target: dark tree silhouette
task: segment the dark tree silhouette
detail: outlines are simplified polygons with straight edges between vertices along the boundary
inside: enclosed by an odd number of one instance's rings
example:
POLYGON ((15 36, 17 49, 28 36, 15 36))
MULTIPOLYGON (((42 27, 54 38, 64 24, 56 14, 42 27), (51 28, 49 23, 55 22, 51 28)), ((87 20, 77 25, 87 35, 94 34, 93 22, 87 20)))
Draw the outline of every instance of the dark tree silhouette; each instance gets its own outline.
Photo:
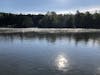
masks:
POLYGON ((91 12, 82 13, 78 11, 77 10, 76 14, 57 14, 54 12, 47 12, 47 14, 43 15, 44 14, 35 15, 27 14, 29 15, 17 14, 5 13, 1 12, 0 15, 0 27, 9 27, 16 28, 14 27, 23 28, 31 27, 46 28, 100 28, 100 13, 95 12, 94 14, 89 13, 91 12))

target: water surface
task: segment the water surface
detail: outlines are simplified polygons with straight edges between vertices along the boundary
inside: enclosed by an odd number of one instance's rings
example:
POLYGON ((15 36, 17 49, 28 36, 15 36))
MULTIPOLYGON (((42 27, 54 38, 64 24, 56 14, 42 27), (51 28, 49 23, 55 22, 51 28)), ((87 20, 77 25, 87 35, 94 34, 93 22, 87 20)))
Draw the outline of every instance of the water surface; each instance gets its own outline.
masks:
POLYGON ((59 34, 46 34, 28 33, 17 33, 15 34, 0 34, 0 75, 100 75, 100 33, 79 33, 59 34))

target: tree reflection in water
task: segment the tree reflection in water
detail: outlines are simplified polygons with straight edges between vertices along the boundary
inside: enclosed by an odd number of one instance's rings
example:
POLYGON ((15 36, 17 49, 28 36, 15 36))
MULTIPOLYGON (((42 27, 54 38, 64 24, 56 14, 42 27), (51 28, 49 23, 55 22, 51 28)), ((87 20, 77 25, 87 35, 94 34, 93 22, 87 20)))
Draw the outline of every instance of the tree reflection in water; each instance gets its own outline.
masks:
POLYGON ((64 34, 62 33, 54 34, 56 33, 49 34, 51 33, 46 34, 45 32, 45 34, 39 33, 35 33, 32 32, 28 33, 14 33, 10 34, 12 33, 6 34, 0 34, 0 41, 4 40, 7 41, 9 40, 12 41, 17 38, 17 39, 24 40, 28 40, 32 39, 30 40, 34 39, 34 40, 36 39, 40 40, 47 39, 45 40, 51 43, 55 43, 57 41, 55 40, 61 39, 65 39, 69 40, 69 43, 73 38, 74 40, 76 45, 81 42, 83 41, 86 45, 87 45, 90 40, 92 40, 95 45, 95 43, 96 41, 99 45, 100 43, 100 34, 99 36, 100 33, 68 33, 64 34))

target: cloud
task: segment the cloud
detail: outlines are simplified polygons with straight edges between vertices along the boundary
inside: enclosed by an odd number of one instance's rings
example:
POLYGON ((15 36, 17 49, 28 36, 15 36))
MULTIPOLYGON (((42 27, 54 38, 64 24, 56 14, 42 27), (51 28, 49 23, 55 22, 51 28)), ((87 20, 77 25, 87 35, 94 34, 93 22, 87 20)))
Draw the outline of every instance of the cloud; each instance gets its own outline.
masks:
POLYGON ((78 9, 79 11, 84 13, 88 11, 91 13, 95 13, 96 12, 100 13, 100 6, 91 6, 87 7, 84 7, 74 8, 66 10, 61 11, 57 11, 57 14, 75 14, 78 9))
POLYGON ((70 1, 68 0, 55 0, 55 2, 65 4, 63 3, 68 3, 70 1))
MULTIPOLYGON (((83 7, 71 9, 65 10, 60 10, 54 11, 58 14, 75 14, 78 9, 79 11, 84 13, 88 11, 91 13, 95 13, 96 11, 99 12, 100 12, 100 6, 91 6, 89 7, 83 7)), ((20 11, 15 13, 20 14, 20 13, 27 14, 37 14, 35 15, 40 14, 46 14, 48 12, 44 11, 40 12, 42 11, 20 11)))
POLYGON ((14 12, 18 13, 16 12, 21 13, 46 13, 48 11, 54 11, 60 14, 61 13, 75 13, 77 9, 78 10, 79 10, 83 12, 88 11, 94 12, 95 10, 99 10, 100 8, 100 0, 41 0, 43 1, 37 0, 27 0, 29 1, 25 0, 27 1, 23 0, 1 0, 0 3, 0 11, 5 12, 14 12))

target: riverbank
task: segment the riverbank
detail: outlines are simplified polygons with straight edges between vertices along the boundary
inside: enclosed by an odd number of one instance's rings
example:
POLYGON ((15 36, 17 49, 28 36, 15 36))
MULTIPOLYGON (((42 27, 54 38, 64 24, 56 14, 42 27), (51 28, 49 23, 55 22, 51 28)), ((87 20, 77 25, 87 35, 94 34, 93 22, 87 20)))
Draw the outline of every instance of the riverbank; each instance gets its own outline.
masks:
POLYGON ((83 29, 79 28, 75 29, 71 28, 0 28, 0 33, 24 33, 29 32, 42 33, 82 33, 95 32, 100 32, 100 29, 83 29))

